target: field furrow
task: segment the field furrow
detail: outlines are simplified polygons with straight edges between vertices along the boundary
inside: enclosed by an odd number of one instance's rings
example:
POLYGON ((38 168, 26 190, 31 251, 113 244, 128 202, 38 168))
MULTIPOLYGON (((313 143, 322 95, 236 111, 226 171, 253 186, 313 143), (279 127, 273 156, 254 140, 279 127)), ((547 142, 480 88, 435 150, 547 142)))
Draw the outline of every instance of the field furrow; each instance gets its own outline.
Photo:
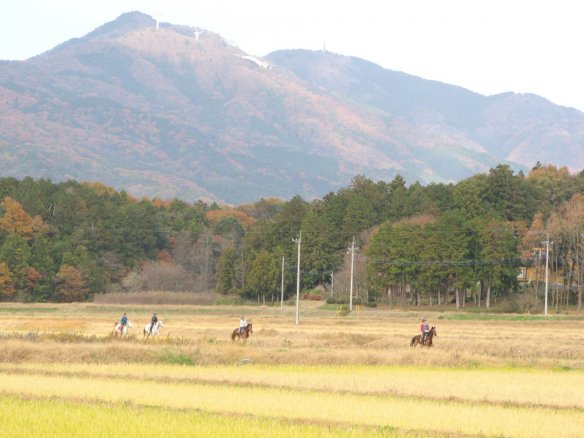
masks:
MULTIPOLYGON (((230 438, 234 436, 243 436, 251 438, 271 436, 286 438, 338 438, 359 438, 364 437, 377 438, 420 438, 427 435, 424 431, 407 431, 389 427, 370 427, 320 422, 282 420, 273 418, 258 418, 251 415, 231 415, 211 414, 199 411, 142 406, 125 403, 103 403, 53 398, 39 398, 8 396, 1 396, 0 401, 0 431, 3 437, 18 438, 28 438, 32 435, 39 438, 68 437, 107 437, 118 436, 122 430, 125 437, 137 437, 154 436, 230 438)), ((453 434, 444 434, 434 431, 431 436, 450 438, 465 438, 465 435, 453 434)))
POLYGON ((264 365, 240 366, 174 366, 126 364, 95 365, 75 364, 62 365, 56 364, 0 364, 0 370, 4 373, 72 377, 122 379, 126 381, 148 381, 162 383, 174 383, 275 388, 294 390, 307 390, 332 393, 398 397, 442 401, 477 402, 481 403, 557 409, 570 408, 584 411, 584 372, 523 369, 506 369, 502 370, 484 369, 425 368, 404 366, 384 367, 344 366, 268 366, 264 365))
POLYGON ((521 437, 575 437, 574 431, 584 431, 584 413, 579 410, 563 409, 528 408, 453 401, 437 401, 428 400, 308 391, 291 391, 279 388, 248 387, 190 383, 168 383, 85 377, 71 377, 0 373, 0 385, 4 393, 23 396, 75 398, 100 402, 122 403, 129 402, 138 405, 178 409, 194 409, 210 413, 224 413, 232 415, 253 414, 258 417, 331 422, 340 422, 353 426, 389 426, 407 430, 415 425, 416 429, 467 434, 506 435, 521 437))

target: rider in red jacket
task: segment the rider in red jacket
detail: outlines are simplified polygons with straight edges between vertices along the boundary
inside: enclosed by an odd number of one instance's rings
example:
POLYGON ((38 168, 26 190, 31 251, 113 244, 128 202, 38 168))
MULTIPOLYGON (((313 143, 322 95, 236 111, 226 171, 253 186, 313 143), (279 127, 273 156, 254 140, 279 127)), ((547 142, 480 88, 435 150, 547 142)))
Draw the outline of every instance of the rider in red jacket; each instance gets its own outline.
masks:
POLYGON ((426 337, 428 333, 430 330, 425 318, 422 318, 422 322, 420 326, 421 336, 421 343, 423 346, 426 337))

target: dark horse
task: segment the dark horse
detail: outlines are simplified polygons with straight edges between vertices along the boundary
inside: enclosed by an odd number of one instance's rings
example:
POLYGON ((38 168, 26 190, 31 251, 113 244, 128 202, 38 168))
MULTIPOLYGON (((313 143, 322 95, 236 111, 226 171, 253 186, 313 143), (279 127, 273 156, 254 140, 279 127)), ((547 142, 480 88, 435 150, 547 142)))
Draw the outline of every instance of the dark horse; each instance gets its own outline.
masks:
POLYGON ((429 332, 428 332, 424 341, 424 344, 422 345, 421 340, 421 335, 414 336, 411 341, 410 346, 411 347, 418 346, 416 345, 421 345, 422 347, 426 346, 427 347, 432 347, 432 340, 434 336, 437 336, 436 327, 433 326, 429 332))
POLYGON ((248 323, 247 327, 244 328, 240 334, 240 332, 239 328, 237 328, 233 331, 231 336, 231 340, 234 341, 237 339, 243 339, 244 341, 248 339, 251 332, 253 334, 252 323, 248 323))

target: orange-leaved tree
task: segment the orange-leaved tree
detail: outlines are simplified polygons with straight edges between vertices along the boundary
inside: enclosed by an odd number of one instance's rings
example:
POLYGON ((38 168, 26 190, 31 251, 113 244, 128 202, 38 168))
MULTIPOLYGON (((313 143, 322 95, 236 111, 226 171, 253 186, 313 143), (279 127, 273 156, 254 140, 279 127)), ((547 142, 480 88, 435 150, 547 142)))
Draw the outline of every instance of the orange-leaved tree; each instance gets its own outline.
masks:
POLYGON ((29 265, 26 269, 27 286, 29 290, 29 291, 33 291, 41 279, 42 278, 42 274, 33 267, 29 265))
POLYGON ((89 292, 84 279, 80 270, 73 266, 64 263, 55 277, 56 289, 56 293, 61 301, 79 301, 86 298, 89 292))
POLYGON ((12 280, 12 275, 7 264, 3 262, 0 262, 0 298, 11 298, 16 292, 13 279, 12 280))
POLYGON ((4 214, 0 219, 0 228, 8 233, 13 233, 22 237, 23 237, 28 241, 34 240, 37 236, 44 234, 48 229, 47 225, 43 222, 41 217, 39 216, 32 217, 27 213, 19 202, 9 197, 5 197, 3 201, 0 204, 0 208, 3 210, 4 214))

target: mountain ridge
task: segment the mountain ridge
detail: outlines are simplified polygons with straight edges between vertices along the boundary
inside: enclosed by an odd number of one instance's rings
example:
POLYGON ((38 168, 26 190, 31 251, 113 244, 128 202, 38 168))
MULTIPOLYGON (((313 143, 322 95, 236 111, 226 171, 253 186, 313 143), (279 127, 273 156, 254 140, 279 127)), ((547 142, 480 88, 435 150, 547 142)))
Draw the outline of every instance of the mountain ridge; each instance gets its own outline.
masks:
POLYGON ((572 155, 571 165, 584 166, 580 138, 583 113, 566 113, 556 106, 514 95, 500 95, 491 99, 459 87, 387 70, 365 60, 323 52, 277 51, 260 60, 225 42, 219 35, 206 30, 195 37, 195 27, 159 23, 143 13, 127 13, 80 38, 73 39, 29 60, 0 64, 0 175, 17 177, 34 176, 57 179, 94 179, 139 196, 239 203, 272 196, 289 198, 297 194, 310 199, 345 186, 358 173, 374 179, 391 179, 400 173, 409 183, 418 180, 423 183, 456 181, 504 162, 519 170, 532 167, 536 161, 551 162, 545 148, 562 135, 568 139, 561 146, 572 155), (534 126, 534 115, 523 100, 537 106, 543 126, 534 126), (535 142, 533 129, 547 141, 535 142))
MULTIPOLYGON (((300 49, 274 52, 268 55, 268 59, 292 70, 306 81, 323 86, 336 94, 360 103, 367 104, 417 123, 430 124, 437 118, 447 126, 456 128, 472 141, 484 145, 485 149, 494 154, 502 160, 507 160, 526 169, 532 167, 536 161, 550 162, 580 170, 584 161, 584 114, 576 109, 557 105, 544 98, 531 93, 522 94, 507 92, 489 96, 484 96, 454 85, 419 78, 400 72, 388 70, 370 62, 352 57, 336 57, 336 62, 343 62, 347 65, 355 64, 363 66, 350 76, 353 81, 351 88, 346 86, 347 80, 334 81, 318 72, 333 70, 330 66, 320 67, 317 62, 325 62, 326 58, 300 49), (549 117, 553 112, 558 120, 563 121, 563 126, 547 126, 546 128, 562 129, 567 132, 575 131, 573 142, 566 144, 571 152, 565 158, 543 153, 556 145, 551 142, 564 140, 556 137, 541 145, 536 153, 539 157, 534 160, 525 148, 505 154, 505 149, 509 147, 509 138, 497 138, 496 133, 490 132, 503 110, 509 112, 503 119, 505 123, 529 123, 519 115, 528 111, 527 106, 537 106, 536 111, 549 117), (379 85, 379 81, 386 81, 385 87, 379 85), (365 75, 367 81, 357 82, 365 75), (575 168, 573 158, 577 156, 577 164, 575 168), (514 105, 513 111, 509 111, 509 105, 514 105), (425 110, 420 114, 419 105, 425 110), (308 63, 303 57, 311 58, 308 63), (572 128, 567 130, 566 123, 572 128), (307 69, 307 64, 313 68, 307 69)), ((540 119, 530 122, 532 129, 539 131, 540 119)), ((337 74, 347 74, 349 67, 333 69, 337 74)), ((512 127, 510 131, 517 132, 519 127, 512 127)))

